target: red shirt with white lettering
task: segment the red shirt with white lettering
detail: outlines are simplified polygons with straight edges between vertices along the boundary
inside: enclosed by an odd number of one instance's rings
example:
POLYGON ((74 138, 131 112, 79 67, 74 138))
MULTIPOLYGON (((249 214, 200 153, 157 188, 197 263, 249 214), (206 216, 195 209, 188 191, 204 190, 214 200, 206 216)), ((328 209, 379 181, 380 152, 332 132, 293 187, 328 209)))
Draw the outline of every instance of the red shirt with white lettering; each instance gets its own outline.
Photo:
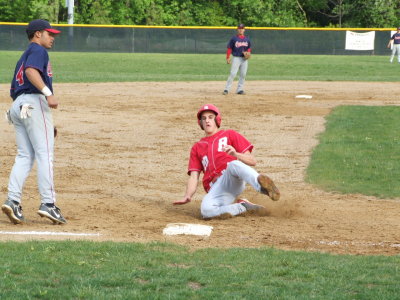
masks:
POLYGON ((235 148, 236 152, 243 153, 247 151, 252 151, 253 146, 247 139, 237 132, 233 130, 219 130, 216 134, 202 138, 201 140, 194 144, 191 150, 188 168, 188 174, 193 171, 204 172, 203 181, 203 186, 206 192, 208 192, 210 188, 210 184, 214 178, 220 177, 230 161, 236 160, 237 158, 228 154, 221 149, 229 144, 235 148))

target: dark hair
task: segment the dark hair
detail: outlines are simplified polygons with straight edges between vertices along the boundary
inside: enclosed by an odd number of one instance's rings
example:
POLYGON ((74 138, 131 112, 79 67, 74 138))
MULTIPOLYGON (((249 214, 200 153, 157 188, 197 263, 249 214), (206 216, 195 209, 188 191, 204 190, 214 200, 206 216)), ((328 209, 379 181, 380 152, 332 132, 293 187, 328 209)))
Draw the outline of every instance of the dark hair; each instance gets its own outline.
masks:
POLYGON ((43 31, 45 30, 37 30, 35 31, 26 31, 28 39, 31 40, 32 40, 36 31, 44 32, 43 31))
POLYGON ((27 32, 27 36, 29 40, 33 40, 31 39, 33 38, 36 31, 27 31, 26 34, 27 32))

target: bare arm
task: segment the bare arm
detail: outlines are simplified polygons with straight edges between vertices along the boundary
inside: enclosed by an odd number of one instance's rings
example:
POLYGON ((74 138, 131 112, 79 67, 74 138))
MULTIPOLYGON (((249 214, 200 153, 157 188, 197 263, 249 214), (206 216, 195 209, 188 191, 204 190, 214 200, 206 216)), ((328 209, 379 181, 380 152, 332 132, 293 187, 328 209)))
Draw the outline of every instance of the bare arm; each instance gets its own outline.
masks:
MULTIPOLYGON (((30 82, 40 91, 45 87, 45 83, 44 83, 38 70, 34 68, 27 68, 25 71, 27 77, 30 82)), ((49 107, 56 109, 58 105, 58 102, 54 96, 55 95, 50 95, 52 96, 46 96, 47 102, 48 100, 49 107)))
POLYGON ((387 47, 387 48, 391 48, 392 43, 393 45, 394 40, 392 39, 390 39, 388 44, 387 47))
POLYGON ((198 184, 199 180, 200 173, 196 171, 192 171, 188 180, 186 190, 184 197, 180 200, 173 202, 174 205, 180 205, 185 204, 191 201, 192 196, 194 195, 197 189, 198 184))
POLYGON ((242 162, 250 166, 254 166, 256 165, 256 161, 254 157, 251 153, 250 151, 245 151, 247 152, 241 153, 237 152, 233 146, 229 145, 227 145, 224 149, 225 152, 230 155, 235 157, 242 162))

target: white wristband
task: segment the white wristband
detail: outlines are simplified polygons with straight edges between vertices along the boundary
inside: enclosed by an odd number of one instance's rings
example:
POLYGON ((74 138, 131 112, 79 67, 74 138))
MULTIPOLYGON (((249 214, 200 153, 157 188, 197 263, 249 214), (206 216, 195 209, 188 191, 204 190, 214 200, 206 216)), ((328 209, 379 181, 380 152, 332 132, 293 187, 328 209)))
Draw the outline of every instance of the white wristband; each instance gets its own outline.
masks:
POLYGON ((50 96, 53 95, 50 89, 46 86, 40 91, 46 96, 50 96))

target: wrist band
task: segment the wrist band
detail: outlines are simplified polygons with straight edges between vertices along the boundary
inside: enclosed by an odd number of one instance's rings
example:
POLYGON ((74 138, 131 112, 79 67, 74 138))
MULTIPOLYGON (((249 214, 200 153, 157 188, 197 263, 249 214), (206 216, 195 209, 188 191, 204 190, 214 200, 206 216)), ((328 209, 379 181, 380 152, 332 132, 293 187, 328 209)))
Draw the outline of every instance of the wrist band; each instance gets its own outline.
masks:
POLYGON ((46 96, 50 96, 53 95, 50 89, 46 86, 40 91, 46 96))

